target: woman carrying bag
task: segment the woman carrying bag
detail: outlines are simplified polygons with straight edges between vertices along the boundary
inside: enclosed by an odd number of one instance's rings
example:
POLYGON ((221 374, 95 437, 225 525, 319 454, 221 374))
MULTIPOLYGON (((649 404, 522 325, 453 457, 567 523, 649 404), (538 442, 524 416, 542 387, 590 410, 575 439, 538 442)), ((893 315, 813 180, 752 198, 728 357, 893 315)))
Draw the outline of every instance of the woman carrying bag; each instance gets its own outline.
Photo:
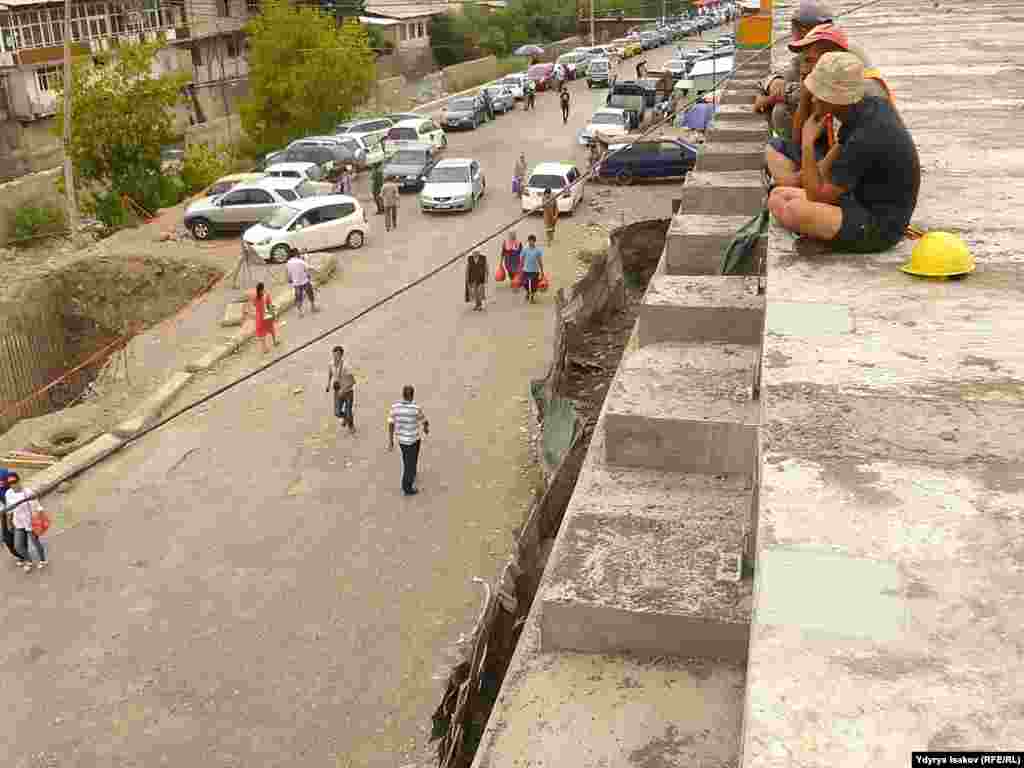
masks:
POLYGON ((510 230, 506 238, 501 247, 501 259, 500 264, 510 281, 514 281, 516 277, 521 271, 521 256, 523 245, 517 238, 515 230, 510 230))

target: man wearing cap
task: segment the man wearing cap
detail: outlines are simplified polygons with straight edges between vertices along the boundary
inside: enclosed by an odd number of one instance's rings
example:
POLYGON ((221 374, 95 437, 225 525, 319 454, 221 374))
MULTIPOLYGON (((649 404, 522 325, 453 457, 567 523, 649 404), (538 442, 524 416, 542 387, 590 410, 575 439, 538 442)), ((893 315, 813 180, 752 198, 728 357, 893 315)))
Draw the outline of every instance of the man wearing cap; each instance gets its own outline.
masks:
MULTIPOLYGON (((799 96, 791 130, 794 141, 777 136, 770 139, 765 154, 766 164, 775 186, 800 186, 801 145, 799 140, 804 122, 811 113, 811 93, 800 83, 799 96)), ((823 24, 815 27, 802 38, 789 43, 790 50, 798 54, 800 81, 804 80, 810 73, 821 56, 829 52, 850 51, 863 60, 863 56, 852 50, 845 33, 835 24, 823 24)), ((865 94, 891 100, 887 85, 883 81, 877 69, 865 69, 865 94)), ((835 144, 835 129, 830 118, 816 146, 816 157, 819 162, 823 160, 829 148, 835 144)))
POLYGON ((865 95, 864 65, 856 55, 848 52, 830 52, 821 57, 804 83, 812 95, 812 111, 802 126, 801 144, 802 156, 801 171, 802 187, 777 187, 769 196, 769 210, 782 226, 812 239, 829 242, 836 251, 867 253, 886 250, 901 239, 916 206, 920 183, 920 161, 912 137, 898 114, 887 99, 865 95), (820 164, 815 159, 815 144, 825 129, 826 116, 832 115, 842 123, 837 142, 820 164))

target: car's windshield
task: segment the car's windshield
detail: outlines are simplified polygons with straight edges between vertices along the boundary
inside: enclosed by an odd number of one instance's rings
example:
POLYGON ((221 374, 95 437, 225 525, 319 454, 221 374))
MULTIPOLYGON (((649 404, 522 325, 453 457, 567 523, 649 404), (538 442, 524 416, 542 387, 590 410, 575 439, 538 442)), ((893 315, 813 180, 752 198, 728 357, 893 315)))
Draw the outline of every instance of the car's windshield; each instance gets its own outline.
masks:
POLYGON ((529 178, 528 187, 543 189, 562 189, 565 184, 564 178, 558 175, 550 174, 535 174, 529 178))
POLYGON ((448 109, 451 111, 472 111, 474 108, 474 103, 472 99, 456 99, 449 102, 448 109))
POLYGON ((438 167, 432 170, 428 178, 428 182, 441 183, 466 182, 469 177, 469 172, 468 167, 461 167, 449 166, 447 167, 438 167))
POLYGON ((407 127, 402 128, 392 128, 387 135, 388 139, 395 140, 416 140, 417 136, 417 132, 415 128, 407 127))
POLYGON ((619 125, 623 124, 623 120, 622 115, 615 113, 595 113, 591 119, 591 123, 597 125, 619 125))
POLYGON ((288 225, 289 223, 299 211, 291 207, 285 206, 279 208, 262 222, 265 227, 276 230, 281 229, 288 225))
POLYGON ((419 165, 424 163, 426 159, 426 153, 422 151, 410 150, 400 150, 391 157, 390 162, 399 165, 419 165))
POLYGON ((495 97, 504 95, 504 88, 498 87, 490 87, 485 89, 490 96, 495 97))

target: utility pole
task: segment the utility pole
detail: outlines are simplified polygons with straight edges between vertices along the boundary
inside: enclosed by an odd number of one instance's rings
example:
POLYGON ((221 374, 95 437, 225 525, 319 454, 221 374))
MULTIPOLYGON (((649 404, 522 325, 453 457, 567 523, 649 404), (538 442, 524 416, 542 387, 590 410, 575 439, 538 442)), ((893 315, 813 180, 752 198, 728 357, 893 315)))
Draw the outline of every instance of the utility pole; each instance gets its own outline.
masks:
POLYGON ((73 163, 70 149, 71 137, 72 101, 71 30, 71 0, 64 0, 63 39, 63 144, 64 160, 63 165, 66 194, 68 225, 73 243, 79 231, 79 216, 75 188, 73 163))
POLYGON ((592 47, 596 45, 595 34, 595 0, 590 0, 590 46, 592 47))

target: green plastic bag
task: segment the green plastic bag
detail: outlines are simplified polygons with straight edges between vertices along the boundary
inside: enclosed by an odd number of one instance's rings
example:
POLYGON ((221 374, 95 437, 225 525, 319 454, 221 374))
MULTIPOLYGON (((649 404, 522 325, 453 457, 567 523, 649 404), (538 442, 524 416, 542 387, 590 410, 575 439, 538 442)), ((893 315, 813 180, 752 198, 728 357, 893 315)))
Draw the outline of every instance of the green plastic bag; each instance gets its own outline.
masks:
POLYGON ((721 274, 725 275, 734 274, 752 274, 756 272, 754 261, 755 248, 758 241, 767 231, 769 223, 769 213, 766 207, 739 229, 734 237, 724 250, 721 267, 721 274))

